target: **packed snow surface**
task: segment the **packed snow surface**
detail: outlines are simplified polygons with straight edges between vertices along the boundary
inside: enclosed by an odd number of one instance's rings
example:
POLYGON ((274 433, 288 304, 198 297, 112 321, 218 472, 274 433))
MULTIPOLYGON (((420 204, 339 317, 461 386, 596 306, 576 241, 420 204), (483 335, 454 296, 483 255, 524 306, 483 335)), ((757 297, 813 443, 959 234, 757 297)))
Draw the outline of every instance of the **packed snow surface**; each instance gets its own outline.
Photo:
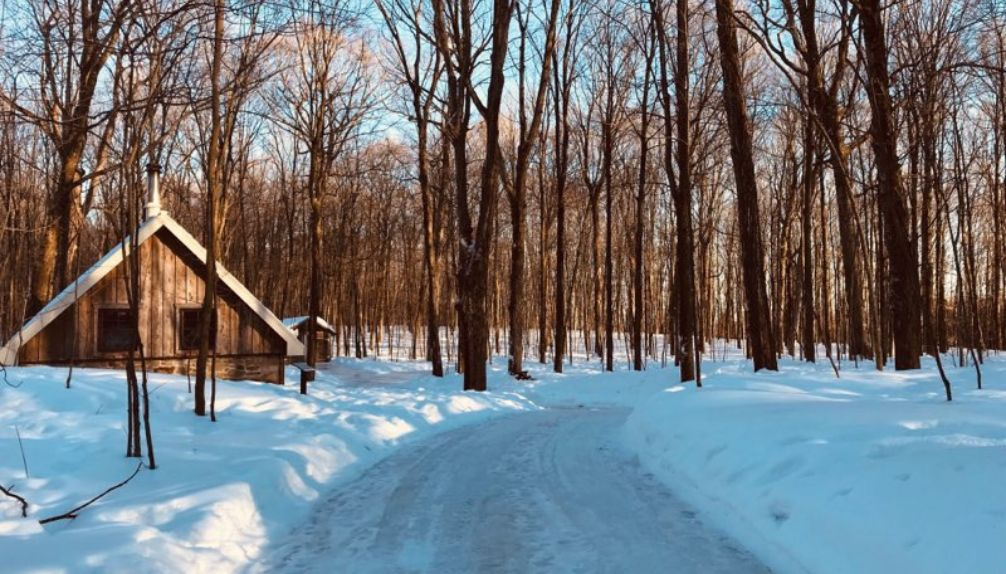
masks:
POLYGON ((460 429, 439 435, 414 448, 399 451, 317 504, 310 520, 279 546, 273 557, 257 565, 256 572, 434 572, 440 574, 483 572, 656 572, 744 574, 769 572, 762 564, 716 529, 703 524, 692 509, 644 471, 616 440, 628 408, 557 408, 506 417, 479 425, 478 430, 460 429))

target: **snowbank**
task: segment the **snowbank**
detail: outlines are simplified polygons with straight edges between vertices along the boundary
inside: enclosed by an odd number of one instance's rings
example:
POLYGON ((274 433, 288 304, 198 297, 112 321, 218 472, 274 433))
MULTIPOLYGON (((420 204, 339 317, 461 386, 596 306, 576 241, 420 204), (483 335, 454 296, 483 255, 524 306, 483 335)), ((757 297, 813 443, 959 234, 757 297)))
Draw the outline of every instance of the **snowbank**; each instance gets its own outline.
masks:
MULTIPOLYGON (((1006 571, 1006 398, 1006 390, 974 390, 972 368, 949 369, 956 391, 954 403, 945 403, 934 364, 911 374, 874 371, 871 365, 856 369, 847 364, 837 381, 829 366, 783 361, 780 373, 751 374, 749 363, 736 360, 723 363, 704 363, 706 388, 675 386, 641 401, 625 427, 625 438, 646 467, 779 572, 807 570, 816 573, 958 572, 989 573, 1006 571)), ((985 384, 1001 388, 1006 370, 1006 361, 994 358, 985 363, 985 384)))
POLYGON ((350 479, 400 445, 432 433, 507 413, 538 408, 515 392, 462 393, 456 376, 440 382, 424 375, 424 364, 338 361, 330 373, 320 372, 309 397, 301 397, 293 384, 283 387, 265 384, 220 382, 217 424, 193 416, 185 377, 153 375, 151 402, 158 470, 143 470, 131 483, 83 512, 78 519, 39 526, 37 519, 66 511, 129 475, 137 463, 125 457, 124 373, 117 371, 80 369, 74 373, 72 390, 63 388, 67 370, 41 367, 8 369, 8 381, 17 388, 0 383, 0 480, 30 501, 30 519, 21 519, 18 506, 0 495, 0 554, 3 572, 42 571, 169 572, 229 572, 257 559, 269 541, 284 535, 305 517, 312 501, 334 485, 350 479), (15 430, 23 439, 30 478, 26 479, 15 430))
POLYGON ((698 510, 701 518, 726 531, 778 572, 850 573, 1003 572, 1006 561, 1006 489, 1006 390, 1006 359, 991 358, 985 365, 986 390, 975 392, 971 368, 951 369, 956 401, 946 404, 934 367, 906 374, 845 365, 837 381, 829 366, 783 361, 781 373, 751 374, 749 364, 724 349, 716 361, 703 361, 704 390, 675 385, 676 371, 651 362, 648 371, 603 373, 597 361, 576 360, 562 375, 529 360, 534 381, 518 382, 506 376, 504 361, 494 357, 488 393, 461 393, 457 374, 440 381, 424 375, 424 363, 340 360, 314 384, 310 397, 299 397, 294 386, 221 382, 218 424, 193 417, 185 377, 155 375, 150 386, 159 470, 141 472, 132 483, 86 510, 77 520, 40 527, 36 519, 68 510, 130 474, 136 462, 124 458, 124 375, 117 371, 78 370, 71 391, 62 388, 66 370, 37 367, 9 370, 11 387, 0 382, 0 481, 31 501, 31 519, 20 519, 17 505, 0 496, 0 571, 232 572, 253 562, 306 518, 313 501, 410 441, 490 417, 547 406, 614 405, 635 407, 624 430, 625 444, 639 454, 642 464, 698 510), (24 441, 31 478, 25 479, 15 427, 24 441))

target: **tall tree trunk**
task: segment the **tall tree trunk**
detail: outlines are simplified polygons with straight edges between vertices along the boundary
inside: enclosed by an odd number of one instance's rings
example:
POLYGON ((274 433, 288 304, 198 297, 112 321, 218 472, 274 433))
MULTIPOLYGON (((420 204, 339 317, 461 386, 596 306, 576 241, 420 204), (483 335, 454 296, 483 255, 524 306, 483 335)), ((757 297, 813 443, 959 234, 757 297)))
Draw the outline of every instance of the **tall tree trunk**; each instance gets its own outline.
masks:
MULTIPOLYGON (((519 165, 518 172, 510 198, 511 226, 511 235, 509 289, 508 311, 509 323, 509 345, 508 372, 512 375, 522 374, 523 369, 524 341, 524 328, 525 266, 526 252, 525 245, 526 223, 526 169, 519 165)), ((518 164, 522 163, 518 157, 518 164)))
POLYGON ((605 232, 604 275, 604 314, 605 336, 605 370, 613 371, 614 333, 613 281, 613 239, 612 226, 614 194, 613 177, 614 146, 613 137, 613 87, 609 81, 608 92, 608 113, 603 130, 603 152, 602 167, 604 175, 605 195, 605 232))
POLYGON ((676 277, 678 288, 678 330, 680 341, 678 353, 681 382, 696 380, 697 340, 696 297, 694 253, 695 249, 692 215, 691 150, 691 122, 689 88, 689 9, 688 0, 678 0, 676 12, 677 28, 676 55, 678 72, 675 76, 676 107, 678 144, 677 151, 678 184, 672 188, 675 206, 675 217, 677 226, 676 277))
POLYGON ((746 311, 747 334, 755 372, 761 369, 778 370, 764 279, 764 267, 762 241, 759 221, 758 190, 753 157, 753 147, 744 93, 744 81, 739 54, 732 0, 716 0, 715 4, 721 64, 723 71, 723 89, 731 146, 731 155, 737 193, 737 205, 746 311))
POLYGON ((539 215, 539 235, 540 239, 539 256, 538 298, 538 363, 546 364, 549 340, 548 323, 548 253, 550 224, 548 215, 545 176, 544 145, 546 141, 544 130, 540 130, 540 148, 542 152, 538 167, 539 215))
POLYGON ((595 355, 603 360, 604 354, 603 330, 602 326, 603 316, 602 298, 604 285, 603 278, 603 267, 601 249, 600 202, 600 182, 591 193, 590 204, 590 210, 592 241, 592 271, 593 287, 591 291, 593 330, 593 350, 595 355))
MULTIPOLYGON (((322 232, 321 215, 322 201, 327 173, 325 166, 323 133, 315 133, 311 148, 308 186, 309 192, 309 238, 309 292, 307 333, 305 353, 305 362, 313 368, 318 361, 317 334, 318 319, 321 314, 321 254, 322 232)), ((308 394, 307 384, 312 378, 302 373, 300 381, 300 394, 308 394)))
POLYGON ((899 370, 920 368, 920 298, 916 248, 909 235, 909 216, 905 202, 897 149, 897 135, 889 89, 888 55, 880 0, 857 0, 863 32, 867 64, 868 87, 872 112, 871 123, 871 136, 878 176, 878 202, 884 221, 885 241, 891 273, 891 292, 897 294, 892 300, 893 333, 895 344, 895 368, 899 370))
POLYGON ((645 269, 644 251, 645 213, 648 161, 650 111, 649 95, 654 43, 652 37, 647 42, 642 96, 640 107, 639 159, 637 189, 635 201, 634 263, 633 278, 633 301, 632 352, 633 370, 640 371, 643 367, 644 267, 645 269))
POLYGON ((523 308, 525 283, 525 251, 527 178, 532 154, 538 141, 541 121, 543 115, 555 45, 556 25, 560 0, 551 0, 550 16, 546 22, 546 37, 542 53, 541 68, 531 109, 531 118, 527 117, 524 96, 525 78, 527 69, 526 62, 527 23, 519 13, 518 21, 521 31, 518 65, 519 131, 516 163, 510 199, 511 213, 511 262, 508 309, 510 338, 508 368, 509 374, 523 374, 523 346, 524 324, 523 308))
MULTIPOLYGON (((439 335, 440 325, 437 308, 441 290, 438 231, 435 225, 434 201, 432 187, 429 176, 427 143, 428 133, 426 121, 417 124, 418 132, 419 177, 423 214, 423 261, 426 280, 426 357, 431 363, 433 377, 442 377, 444 373, 439 335)), ((417 93, 415 101, 416 107, 422 112, 417 93)))
POLYGON ((830 90, 825 84, 820 51, 816 31, 817 19, 816 0, 798 0, 798 10, 804 42, 804 56, 807 72, 807 86, 810 103, 820 123, 821 130, 829 149, 828 157, 834 181, 838 211, 838 223, 846 301, 848 309, 849 356, 858 357, 868 354, 864 332, 864 322, 862 291, 856 244, 856 218, 852 184, 848 169, 848 148, 843 139, 837 99, 837 92, 844 76, 848 34, 843 32, 838 45, 839 56, 832 74, 830 90))
POLYGON ((194 409, 196 416, 206 416, 205 386, 209 354, 211 349, 211 338, 216 327, 216 273, 218 218, 218 201, 222 195, 224 158, 222 127, 222 91, 220 83, 223 54, 225 0, 214 0, 214 33, 211 69, 211 129, 206 162, 207 203, 206 208, 206 271, 205 290, 199 324, 199 345, 196 367, 194 409))
MULTIPOLYGON (((802 251, 803 274, 801 280, 802 301, 801 346, 802 355, 805 361, 815 362, 814 313, 814 271, 812 237, 813 194, 817 181, 815 174, 815 131, 809 119, 805 123, 803 175, 803 196, 801 217, 802 251)), ((822 305, 828 305, 828 301, 822 301, 822 305)))
POLYGON ((567 340, 566 307, 566 281, 565 262, 566 254, 565 243, 566 207, 565 194, 567 183, 570 136, 568 117, 572 75, 571 48, 573 37, 573 21, 572 14, 566 14, 566 33, 562 58, 562 67, 554 62, 554 90, 556 101, 554 106, 555 122, 554 134, 556 146, 555 175, 556 226, 555 299, 554 307, 555 311, 553 371, 562 373, 567 340))
POLYGON ((434 25, 438 48, 445 57, 460 59, 461 67, 448 73, 448 121, 455 159, 455 179, 459 245, 457 272, 459 339, 459 354, 463 364, 464 390, 486 391, 488 350, 489 310, 487 305, 489 260, 492 244, 500 178, 499 122, 505 76, 504 72, 512 5, 506 0, 494 0, 493 8, 489 76, 486 100, 481 111, 486 126, 485 157, 481 172, 478 221, 474 227, 468 205, 466 142, 470 97, 468 88, 473 70, 469 59, 472 53, 470 13, 463 13, 460 43, 448 37, 447 15, 442 0, 434 0, 434 25))

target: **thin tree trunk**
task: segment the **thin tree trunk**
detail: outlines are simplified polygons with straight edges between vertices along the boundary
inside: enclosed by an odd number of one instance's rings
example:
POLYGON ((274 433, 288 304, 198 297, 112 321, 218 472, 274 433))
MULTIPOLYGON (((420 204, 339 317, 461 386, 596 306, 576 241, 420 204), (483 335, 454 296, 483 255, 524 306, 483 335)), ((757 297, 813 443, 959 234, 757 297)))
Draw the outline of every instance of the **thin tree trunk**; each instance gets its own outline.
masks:
POLYGON ((199 324, 199 346, 196 369, 195 396, 195 415, 206 416, 205 391, 206 373, 211 344, 211 331, 216 329, 216 304, 215 300, 217 276, 216 272, 218 219, 218 201, 222 194, 223 176, 223 147, 220 73, 222 67, 225 8, 225 0, 214 0, 214 34, 211 70, 211 129, 206 168, 207 182, 206 233, 206 271, 205 290, 199 324))
MULTIPOLYGON (((814 269, 812 239, 813 194, 817 179, 814 175, 814 167, 815 133, 812 125, 808 119, 805 123, 803 175, 803 197, 801 217, 802 251, 803 275, 801 281, 803 311, 801 329, 802 333, 801 348, 804 360, 815 363, 814 312, 814 269)), ((821 303, 827 307, 829 301, 825 300, 821 303)))

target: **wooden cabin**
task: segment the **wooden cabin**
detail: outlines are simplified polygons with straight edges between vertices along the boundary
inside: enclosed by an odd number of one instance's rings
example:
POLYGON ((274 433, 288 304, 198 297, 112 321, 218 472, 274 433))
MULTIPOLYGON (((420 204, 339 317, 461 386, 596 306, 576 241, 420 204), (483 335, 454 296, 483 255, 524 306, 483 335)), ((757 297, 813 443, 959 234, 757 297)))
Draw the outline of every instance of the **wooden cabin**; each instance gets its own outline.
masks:
MULTIPOLYGON (((333 357, 335 328, 324 319, 320 317, 316 317, 315 341, 317 361, 322 362, 329 362, 333 357)), ((307 339, 309 332, 309 317, 305 316, 282 319, 283 323, 295 334, 298 339, 305 347, 306 354, 307 339)))
MULTIPOLYGON (((0 351, 0 359, 6 365, 74 365, 82 367, 124 368, 129 348, 134 345, 126 286, 126 253, 132 249, 132 238, 124 239, 20 328, 0 351)), ((150 371, 176 373, 194 372, 199 342, 197 326, 206 285, 206 250, 177 222, 160 209, 158 173, 153 167, 148 175, 149 199, 144 220, 136 232, 140 273, 139 332, 150 371)), ((264 304, 218 263, 218 310, 214 346, 217 378, 261 381, 283 384, 287 356, 304 355, 303 345, 264 304)))

